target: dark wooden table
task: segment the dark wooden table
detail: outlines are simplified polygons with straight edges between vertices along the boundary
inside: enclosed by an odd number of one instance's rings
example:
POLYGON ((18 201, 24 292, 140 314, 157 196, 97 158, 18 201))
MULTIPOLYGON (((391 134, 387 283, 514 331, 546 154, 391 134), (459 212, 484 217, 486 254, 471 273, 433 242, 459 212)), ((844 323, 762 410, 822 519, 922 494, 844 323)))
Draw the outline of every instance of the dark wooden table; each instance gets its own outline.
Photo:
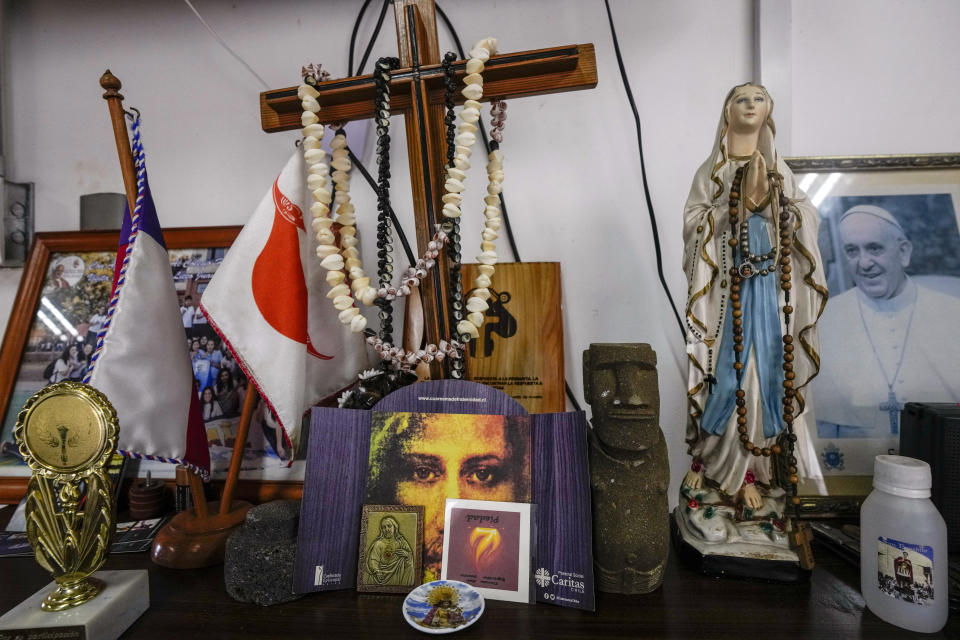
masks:
MULTIPOLYGON (((494 638, 504 640, 519 638, 773 638, 960 638, 960 621, 955 613, 942 633, 934 635, 912 634, 884 623, 865 608, 859 592, 859 572, 824 548, 817 548, 817 565, 810 584, 788 586, 707 578, 684 569, 672 556, 663 587, 651 595, 633 597, 599 594, 596 614, 546 605, 527 605, 490 601, 482 618, 456 638, 494 638)), ((403 621, 400 596, 359 595, 351 590, 314 594, 284 605, 263 607, 235 602, 224 591, 222 566, 190 571, 175 571, 153 565, 146 554, 115 555, 108 560, 105 569, 149 569, 152 607, 124 634, 124 638, 311 638, 369 637, 374 638, 426 638, 403 621)), ((32 558, 0 558, 0 612, 5 612, 51 580, 32 558)))

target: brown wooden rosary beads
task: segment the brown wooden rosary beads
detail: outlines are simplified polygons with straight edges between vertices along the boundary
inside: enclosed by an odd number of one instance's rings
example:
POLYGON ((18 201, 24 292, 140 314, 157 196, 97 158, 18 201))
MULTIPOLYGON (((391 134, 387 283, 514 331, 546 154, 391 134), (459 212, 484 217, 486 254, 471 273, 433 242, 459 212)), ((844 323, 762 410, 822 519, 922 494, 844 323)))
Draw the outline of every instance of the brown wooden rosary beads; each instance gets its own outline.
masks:
MULTIPOLYGON (((783 368, 784 372, 783 419, 787 429, 788 453, 788 466, 791 500, 795 506, 801 502, 797 494, 798 477, 797 462, 794 453, 796 438, 793 429, 794 414, 793 401, 795 394, 793 383, 795 376, 793 369, 793 337, 790 333, 790 317, 794 308, 789 304, 792 285, 790 260, 792 239, 790 226, 789 201, 777 186, 774 172, 770 172, 771 187, 779 192, 779 198, 771 200, 780 206, 774 206, 774 216, 779 215, 779 243, 780 287, 784 293, 784 302, 783 368)), ((741 284, 745 278, 754 275, 753 267, 746 261, 739 268, 734 254, 733 265, 730 269, 734 351, 735 360, 734 365, 737 377, 736 406, 739 438, 745 450, 755 456, 769 457, 773 454, 780 454, 782 450, 779 444, 762 448, 755 445, 748 436, 746 399, 742 386, 744 363, 740 360, 743 349, 743 315, 741 297, 741 284)), ((732 231, 737 229, 741 198, 740 191, 745 167, 739 167, 733 179, 729 199, 729 220, 732 231)), ((733 232, 728 243, 735 254, 739 243, 733 232)))

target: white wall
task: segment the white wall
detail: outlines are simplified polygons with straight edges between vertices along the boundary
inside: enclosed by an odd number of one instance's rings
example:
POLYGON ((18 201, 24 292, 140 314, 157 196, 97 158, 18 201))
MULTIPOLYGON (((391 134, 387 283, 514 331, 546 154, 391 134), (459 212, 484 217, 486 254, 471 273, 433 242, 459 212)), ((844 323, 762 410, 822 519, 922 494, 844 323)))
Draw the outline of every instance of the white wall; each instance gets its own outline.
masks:
POLYGON ((793 1, 793 125, 794 155, 906 154, 960 151, 960 74, 956 68, 960 47, 956 28, 960 23, 960 3, 949 0, 848 0, 840 3, 827 0, 793 1))
MULTIPOLYGON (((96 191, 123 191, 106 109, 97 80, 107 66, 123 81, 126 104, 142 108, 151 184, 164 226, 243 224, 292 150, 296 132, 268 136, 260 131, 256 79, 218 46, 181 2, 126 1, 17 3, 9 11, 4 48, 6 153, 9 179, 37 182, 37 230, 77 229, 79 195, 96 191)), ((633 122, 620 80, 601 0, 441 1, 467 47, 481 36, 496 35, 504 52, 591 41, 596 44, 600 81, 596 90, 512 101, 503 146, 507 159, 505 194, 523 260, 562 261, 568 382, 581 398, 581 351, 592 342, 650 342, 659 355, 663 427, 670 445, 674 493, 688 462, 683 444, 685 360, 679 331, 658 282, 633 122)), ((949 73, 960 46, 946 31, 960 22, 960 2, 806 1, 792 3, 792 113, 791 134, 793 154, 916 153, 960 150, 959 95, 949 73)), ((680 213, 694 172, 709 152, 723 97, 730 86, 748 80, 754 67, 751 1, 611 1, 643 127, 647 172, 659 222, 668 284, 680 305, 686 289, 681 269, 680 213)), ((347 43, 359 2, 272 2, 195 0, 195 5, 215 29, 274 88, 297 84, 301 64, 320 61, 337 76, 346 73, 347 43)), ((401 119, 394 123, 394 206, 403 219, 411 218, 401 119)), ((482 168, 476 167, 467 189, 478 205, 465 214, 465 249, 476 241, 469 230, 479 228, 482 168)), ((373 196, 359 179, 354 181, 361 230, 372 243, 373 196)), ((396 52, 391 12, 372 57, 396 52)), ((0 271, 0 315, 12 304, 16 281, 0 271)), ((376 10, 362 24, 359 41, 364 45, 373 29, 376 10)), ((453 48, 441 26, 441 47, 453 48)))

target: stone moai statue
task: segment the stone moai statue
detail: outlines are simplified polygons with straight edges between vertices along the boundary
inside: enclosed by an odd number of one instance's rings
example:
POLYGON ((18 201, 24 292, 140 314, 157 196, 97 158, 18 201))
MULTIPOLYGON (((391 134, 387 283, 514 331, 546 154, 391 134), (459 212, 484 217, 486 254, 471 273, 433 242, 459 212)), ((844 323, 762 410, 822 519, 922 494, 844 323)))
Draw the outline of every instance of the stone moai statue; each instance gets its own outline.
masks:
POLYGON ((584 395, 592 410, 592 428, 589 435, 593 518, 593 534, 596 588, 605 592, 631 594, 649 593, 658 588, 662 582, 668 556, 669 532, 667 491, 669 483, 669 467, 665 439, 659 427, 659 398, 656 354, 648 344, 623 343, 619 344, 592 344, 583 354, 584 395))

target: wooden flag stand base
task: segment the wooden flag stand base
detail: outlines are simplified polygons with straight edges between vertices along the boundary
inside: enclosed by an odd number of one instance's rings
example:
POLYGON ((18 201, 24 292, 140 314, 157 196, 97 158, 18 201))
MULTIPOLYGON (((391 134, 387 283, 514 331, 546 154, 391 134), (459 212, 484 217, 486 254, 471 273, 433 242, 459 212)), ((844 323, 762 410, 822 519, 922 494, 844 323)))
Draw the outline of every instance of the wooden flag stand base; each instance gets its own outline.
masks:
MULTIPOLYGON (((221 501, 207 504, 202 479, 198 474, 190 472, 190 482, 194 508, 178 514, 159 531, 154 541, 151 557, 155 563, 170 568, 187 569, 215 565, 223 562, 226 540, 230 533, 243 522, 251 504, 231 499, 237 482, 250 422, 258 396, 256 389, 251 385, 246 395, 230 466, 221 501)), ((120 80, 107 70, 100 79, 101 86, 105 91, 103 97, 107 100, 130 211, 134 211, 137 192, 134 163, 123 110, 120 80)))
POLYGON ((251 418, 259 396, 255 386, 250 385, 246 394, 223 493, 220 501, 208 504, 205 499, 202 480, 197 473, 189 474, 194 507, 178 514, 157 533, 151 551, 151 559, 158 565, 176 569, 193 569, 223 563, 227 539, 232 531, 243 523, 251 504, 243 501, 231 500, 238 478, 251 418))
POLYGON ((195 503, 201 507, 179 513, 159 531, 154 540, 151 552, 151 558, 155 564, 176 569, 191 569, 215 565, 223 562, 227 538, 233 530, 243 523, 247 512, 252 505, 241 501, 231 501, 229 509, 224 513, 219 513, 221 502, 206 503, 202 502, 195 503), (215 512, 211 515, 208 510, 215 512))
POLYGON ((223 563, 227 539, 232 531, 243 523, 251 504, 243 501, 231 500, 237 482, 250 423, 259 394, 254 386, 250 385, 246 395, 223 494, 219 502, 206 503, 202 480, 198 474, 190 473, 190 480, 193 508, 179 513, 156 534, 151 550, 151 558, 157 565, 177 569, 192 569, 223 563))

